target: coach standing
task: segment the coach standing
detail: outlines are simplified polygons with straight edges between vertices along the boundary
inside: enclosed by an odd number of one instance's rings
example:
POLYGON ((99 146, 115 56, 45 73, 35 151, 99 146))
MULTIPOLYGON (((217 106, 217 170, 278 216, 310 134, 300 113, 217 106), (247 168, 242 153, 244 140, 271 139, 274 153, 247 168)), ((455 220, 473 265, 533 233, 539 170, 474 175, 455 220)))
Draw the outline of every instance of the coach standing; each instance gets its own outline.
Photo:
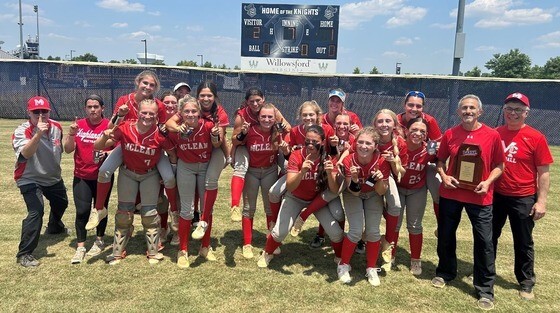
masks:
POLYGON ((60 123, 49 119, 50 107, 48 100, 43 97, 36 96, 29 99, 27 108, 29 120, 19 126, 15 131, 12 137, 12 144, 17 157, 14 177, 27 206, 28 214, 22 223, 22 233, 17 256, 17 262, 24 267, 36 267, 40 263, 32 256, 33 250, 37 247, 42 226, 44 211, 44 205, 43 194, 49 202, 51 207, 48 225, 45 233, 50 234, 66 233, 66 228, 61 219, 68 205, 68 200, 65 186, 61 177, 62 129, 60 123))
POLYGON ((553 159, 545 137, 542 133, 525 124, 530 107, 530 103, 528 97, 520 93, 513 93, 505 99, 503 110, 505 125, 498 127, 497 130, 501 137, 506 160, 506 166, 503 174, 496 183, 493 204, 493 239, 494 249, 496 254, 498 241, 507 218, 509 218, 514 244, 514 272, 520 287, 519 296, 523 299, 531 301, 534 297, 533 288, 536 281, 534 270, 534 245, 532 233, 536 221, 545 216, 548 190, 550 181, 549 174, 549 165, 553 163, 553 159))
MULTIPOLYGON (((457 113, 461 120, 460 124, 446 131, 443 136, 438 153, 437 169, 442 179, 442 183, 440 187, 440 213, 437 250, 439 261, 436 271, 436 277, 431 281, 434 287, 442 288, 457 276, 456 233, 461 217, 464 207, 473 227, 474 250, 473 282, 478 299, 478 307, 484 310, 491 310, 494 306, 495 256, 492 241, 492 211, 493 183, 501 175, 504 165, 504 157, 499 134, 493 129, 477 121, 482 112, 482 103, 478 96, 472 95, 465 95, 459 102, 457 113), (481 174, 480 182, 473 181, 473 190, 466 188, 458 182, 463 174, 462 162, 459 167, 461 175, 455 174, 455 167, 460 157, 473 156, 472 150, 462 150, 463 144, 477 145, 479 149, 478 158, 481 174), (445 169, 446 159, 449 159, 449 167, 445 169)), ((469 168, 467 163, 464 168, 469 168)))

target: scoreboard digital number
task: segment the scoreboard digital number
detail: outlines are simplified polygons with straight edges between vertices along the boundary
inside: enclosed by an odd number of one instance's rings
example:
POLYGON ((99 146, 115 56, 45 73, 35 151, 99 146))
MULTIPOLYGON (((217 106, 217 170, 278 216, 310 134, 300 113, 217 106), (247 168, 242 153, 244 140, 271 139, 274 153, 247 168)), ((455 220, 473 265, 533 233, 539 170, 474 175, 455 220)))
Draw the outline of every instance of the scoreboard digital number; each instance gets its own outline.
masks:
POLYGON ((336 67, 339 17, 339 5, 295 5, 242 3, 241 69, 322 73, 336 73, 336 67))

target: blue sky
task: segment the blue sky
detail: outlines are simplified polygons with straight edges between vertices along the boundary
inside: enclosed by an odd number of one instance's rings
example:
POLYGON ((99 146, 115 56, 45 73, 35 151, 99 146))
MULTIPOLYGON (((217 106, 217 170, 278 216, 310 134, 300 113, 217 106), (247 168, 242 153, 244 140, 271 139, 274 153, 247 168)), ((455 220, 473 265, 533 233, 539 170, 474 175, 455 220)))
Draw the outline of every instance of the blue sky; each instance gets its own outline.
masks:
MULTIPOLYGON (((233 67, 240 64, 241 4, 251 2, 230 0, 208 1, 170 0, 153 1, 133 0, 108 0, 90 1, 68 0, 38 0, 31 2, 22 0, 24 39, 36 34, 36 15, 33 11, 33 5, 39 5, 40 49, 42 58, 50 55, 65 58, 75 49, 74 56, 90 52, 103 61, 131 59, 144 50, 142 39, 147 39, 148 52, 164 55, 166 64, 173 65, 182 60, 200 61, 200 54, 204 55, 204 60, 233 67)), ((457 0, 392 0, 348 1, 271 1, 261 0, 253 3, 263 3, 341 5, 337 73, 351 73, 356 66, 366 73, 375 65, 382 73, 394 73, 396 61, 402 63, 402 73, 433 74, 449 74, 452 69, 457 0)), ((477 66, 485 72, 484 64, 496 53, 506 53, 511 49, 517 48, 531 57, 533 64, 543 65, 549 59, 560 55, 560 1, 554 0, 466 0, 464 31, 466 35, 465 57, 461 64, 461 70, 465 71, 477 66)), ((19 43, 19 9, 17 0, 1 0, 0 5, 0 38, 2 50, 14 50, 19 43)))

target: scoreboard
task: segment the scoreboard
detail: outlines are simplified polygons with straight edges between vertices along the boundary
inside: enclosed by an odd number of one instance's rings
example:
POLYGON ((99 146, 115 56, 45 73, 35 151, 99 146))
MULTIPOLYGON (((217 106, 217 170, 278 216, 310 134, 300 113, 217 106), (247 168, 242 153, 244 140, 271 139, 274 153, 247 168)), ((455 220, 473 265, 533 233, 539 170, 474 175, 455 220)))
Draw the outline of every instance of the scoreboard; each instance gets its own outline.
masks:
POLYGON ((336 69, 339 17, 340 7, 336 5, 295 5, 242 3, 241 46, 241 69, 248 70, 258 70, 288 72, 330 73, 336 73, 336 69))

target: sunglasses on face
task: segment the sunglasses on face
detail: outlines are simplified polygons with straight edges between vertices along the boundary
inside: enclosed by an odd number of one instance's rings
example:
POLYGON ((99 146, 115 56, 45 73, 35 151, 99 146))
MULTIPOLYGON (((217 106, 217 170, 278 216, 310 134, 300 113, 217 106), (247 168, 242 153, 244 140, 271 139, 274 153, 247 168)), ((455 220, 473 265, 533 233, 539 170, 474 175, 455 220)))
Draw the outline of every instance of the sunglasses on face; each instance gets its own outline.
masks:
POLYGON ((44 109, 40 109, 36 110, 33 110, 32 112, 33 114, 38 115, 42 114, 44 115, 49 113, 51 111, 44 109))
POLYGON ((425 97, 424 93, 423 93, 419 91, 410 91, 404 96, 407 98, 412 96, 417 97, 421 97, 419 98, 425 99, 425 97))

